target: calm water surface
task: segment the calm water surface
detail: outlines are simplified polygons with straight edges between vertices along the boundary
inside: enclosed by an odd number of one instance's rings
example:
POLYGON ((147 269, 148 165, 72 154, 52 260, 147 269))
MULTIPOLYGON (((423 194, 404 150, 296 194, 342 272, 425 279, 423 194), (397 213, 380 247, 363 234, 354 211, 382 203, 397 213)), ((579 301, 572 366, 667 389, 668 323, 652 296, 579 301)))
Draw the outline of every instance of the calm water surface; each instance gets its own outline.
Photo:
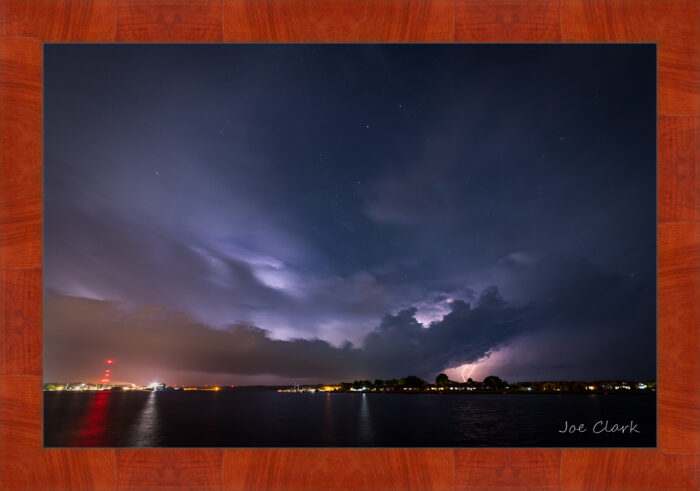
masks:
POLYGON ((426 395, 355 393, 287 393, 242 391, 202 392, 44 392, 44 445, 48 447, 286 447, 356 447, 379 446, 391 447, 532 446, 617 446, 628 447, 656 445, 656 398, 652 395, 472 395, 426 395), (634 421, 640 434, 592 433, 592 426, 599 420, 624 425, 634 421), (589 430, 581 434, 559 434, 566 420, 577 425, 584 423, 589 430))

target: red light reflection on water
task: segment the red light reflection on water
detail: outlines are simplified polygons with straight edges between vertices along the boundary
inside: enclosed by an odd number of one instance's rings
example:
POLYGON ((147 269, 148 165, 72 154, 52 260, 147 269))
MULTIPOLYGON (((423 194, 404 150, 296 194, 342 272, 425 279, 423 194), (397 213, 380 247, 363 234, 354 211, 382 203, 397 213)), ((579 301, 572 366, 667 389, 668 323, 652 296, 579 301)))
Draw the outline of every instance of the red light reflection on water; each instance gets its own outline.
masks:
POLYGON ((80 429, 73 443, 74 446, 96 446, 107 445, 104 437, 107 427, 107 416, 109 403, 110 393, 102 391, 95 393, 91 403, 84 417, 79 423, 80 429))

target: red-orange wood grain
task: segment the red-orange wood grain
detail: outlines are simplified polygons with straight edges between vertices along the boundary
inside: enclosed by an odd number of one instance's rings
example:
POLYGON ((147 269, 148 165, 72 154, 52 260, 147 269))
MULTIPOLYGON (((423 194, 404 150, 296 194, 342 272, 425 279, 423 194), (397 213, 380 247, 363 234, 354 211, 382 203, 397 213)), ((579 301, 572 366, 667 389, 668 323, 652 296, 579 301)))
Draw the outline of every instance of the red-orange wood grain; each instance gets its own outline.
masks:
POLYGON ((98 0, 84 1, 40 0, 33 1, 21 0, 3 0, 0 12, 1 20, 1 34, 5 37, 34 37, 46 42, 103 42, 114 41, 115 33, 115 5, 117 0, 98 0))
POLYGON ((7 269, 0 271, 0 291, 2 295, 3 307, 0 313, 0 373, 10 375, 30 375, 41 376, 42 372, 41 361, 42 349, 41 324, 42 320, 41 299, 41 269, 7 269))
POLYGON ((453 40, 453 14, 454 6, 452 0, 407 0, 403 1, 349 0, 306 0, 268 1, 224 0, 224 36, 226 41, 321 42, 449 42, 453 40))
POLYGON ((559 3, 546 0, 519 0, 504 2, 495 2, 486 0, 456 2, 455 19, 455 42, 557 42, 561 40, 559 3))
POLYGON ((699 188, 700 46, 700 2, 693 0, 201 0, 0 0, 0 405, 0 489, 52 490, 75 489, 566 489, 697 489, 700 464, 700 192, 699 188), (157 449, 43 449, 41 433, 41 180, 42 42, 112 42, 132 42, 528 42, 658 42, 659 68, 659 286, 659 431, 658 449, 463 449, 157 449))
POLYGON ((561 451, 557 449, 464 449, 455 451, 455 489, 462 490, 520 489, 547 490, 559 488, 561 451))
POLYGON ((200 0, 191 2, 164 0, 120 0, 117 5, 117 40, 121 42, 151 42, 155 40, 162 42, 219 42, 223 40, 222 29, 221 0, 200 0))
POLYGON ((42 152, 41 105, 42 101, 41 86, 41 43, 36 38, 3 38, 0 44, 0 247, 0 268, 41 268, 41 209, 42 169, 41 158, 42 152))
POLYGON ((222 450, 208 449, 187 450, 183 449, 152 449, 148 450, 120 449, 116 450, 117 486, 119 490, 133 490, 152 489, 165 490, 182 489, 215 490, 222 489, 222 450))
POLYGON ((454 483, 454 470, 453 453, 451 449, 271 449, 258 450, 239 449, 224 451, 224 481, 228 490, 242 491, 256 489, 295 490, 321 489, 328 490, 452 490, 454 483))
POLYGON ((587 491, 604 489, 621 490, 657 490, 661 491, 682 490, 695 490, 699 488, 697 456, 664 454, 658 451, 643 449, 564 449, 562 453, 562 473, 561 490, 587 491))
POLYGON ((658 234, 661 247, 658 263, 659 332, 658 341, 658 405, 659 449, 665 452, 700 454, 700 378, 698 374, 698 361, 700 357, 700 222, 683 222, 678 223, 663 223, 659 225, 658 234))
POLYGON ((700 221, 700 118, 694 117, 671 117, 661 116, 658 123, 658 145, 660 150, 658 161, 658 184, 659 188, 658 215, 660 222, 688 221, 700 221))

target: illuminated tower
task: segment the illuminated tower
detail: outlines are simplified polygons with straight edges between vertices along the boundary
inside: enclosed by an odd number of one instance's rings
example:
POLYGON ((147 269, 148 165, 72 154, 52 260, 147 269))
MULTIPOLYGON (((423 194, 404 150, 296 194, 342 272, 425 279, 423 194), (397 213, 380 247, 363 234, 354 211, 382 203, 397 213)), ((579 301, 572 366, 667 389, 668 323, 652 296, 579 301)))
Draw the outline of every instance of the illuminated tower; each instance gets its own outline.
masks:
POLYGON ((109 384, 111 381, 111 365, 114 361, 110 359, 105 361, 105 373, 103 379, 100 381, 104 384, 109 384))

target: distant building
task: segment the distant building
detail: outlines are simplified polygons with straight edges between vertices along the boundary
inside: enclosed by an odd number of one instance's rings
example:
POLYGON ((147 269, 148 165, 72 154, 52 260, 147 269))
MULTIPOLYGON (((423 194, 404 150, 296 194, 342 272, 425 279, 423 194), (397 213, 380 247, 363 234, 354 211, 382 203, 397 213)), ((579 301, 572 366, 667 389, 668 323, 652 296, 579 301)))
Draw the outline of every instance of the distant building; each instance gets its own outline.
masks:
POLYGON ((339 385, 335 386, 334 386, 324 385, 326 386, 322 386, 319 390, 327 392, 331 392, 341 390, 341 388, 339 385))
POLYGON ((166 384, 162 382, 154 382, 149 385, 149 387, 154 391, 161 391, 165 390, 166 384))

